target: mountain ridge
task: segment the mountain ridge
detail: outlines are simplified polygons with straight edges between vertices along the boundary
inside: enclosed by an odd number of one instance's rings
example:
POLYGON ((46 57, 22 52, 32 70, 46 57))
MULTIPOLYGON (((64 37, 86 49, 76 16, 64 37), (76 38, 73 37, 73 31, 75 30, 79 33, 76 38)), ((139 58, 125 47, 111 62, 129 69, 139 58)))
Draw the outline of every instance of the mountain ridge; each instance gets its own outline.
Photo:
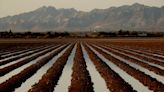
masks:
POLYGON ((58 9, 54 8, 56 7, 48 6, 44 6, 33 11, 11 16, 0 18, 0 31, 8 30, 11 29, 15 31, 21 31, 19 32, 30 31, 34 32, 43 31, 92 31, 96 31, 94 30, 101 31, 115 31, 121 29, 133 31, 133 30, 138 31, 155 31, 153 32, 160 31, 164 32, 164 6, 160 7, 152 7, 143 5, 143 4, 136 3, 132 5, 126 5, 118 7, 113 7, 105 9, 94 9, 88 12, 80 11, 77 10, 73 8, 65 9, 64 8, 58 9))

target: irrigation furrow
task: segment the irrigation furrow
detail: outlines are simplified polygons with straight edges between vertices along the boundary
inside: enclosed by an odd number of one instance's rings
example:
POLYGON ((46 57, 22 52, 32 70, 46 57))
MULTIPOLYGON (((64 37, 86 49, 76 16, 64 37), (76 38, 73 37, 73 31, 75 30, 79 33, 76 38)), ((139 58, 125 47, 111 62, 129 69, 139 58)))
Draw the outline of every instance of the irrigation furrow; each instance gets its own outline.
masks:
MULTIPOLYGON (((23 91, 24 92, 28 92, 28 90, 30 90, 33 85, 33 89, 37 84, 40 84, 40 82, 43 78, 43 76, 47 75, 45 74, 50 74, 50 73, 46 72, 50 70, 54 63, 58 62, 57 61, 63 54, 69 47, 70 49, 70 46, 66 48, 61 52, 57 55, 52 58, 48 63, 43 66, 31 77, 24 82, 19 88, 15 89, 15 92, 19 92, 23 91)), ((41 90, 41 89, 34 92, 49 92, 49 90, 46 90, 46 85, 45 87, 46 83, 52 80, 50 79, 52 78, 47 79, 49 78, 46 78, 47 82, 45 80, 44 78, 44 83, 40 85, 44 86, 41 88, 44 88, 45 91, 41 90)), ((50 89, 52 85, 48 85, 49 89, 50 89)), ((57 74, 53 74, 52 72, 52 75, 56 75, 57 74)), ((53 79, 52 82, 54 82, 53 79)))
POLYGON ((25 59, 33 56, 36 54, 40 53, 51 48, 55 48, 53 47, 58 46, 60 45, 54 45, 56 46, 47 47, 40 49, 38 49, 38 52, 33 53, 30 55, 26 56, 14 61, 8 63, 4 65, 0 66, 0 69, 4 68, 8 66, 12 65, 25 59))
MULTIPOLYGON (((19 73, 28 67, 34 64, 38 61, 45 57, 46 57, 51 53, 52 53, 52 51, 47 53, 44 55, 42 55, 28 63, 10 72, 5 75, 0 77, 0 84, 4 82, 13 76, 19 73)), ((63 47, 62 45, 61 47, 60 47, 56 49, 54 50, 56 50, 63 47)))
MULTIPOLYGON (((158 60, 157 58, 152 58, 152 57, 144 55, 142 53, 139 54, 140 53, 132 52, 133 51, 127 50, 127 49, 121 49, 121 48, 117 48, 117 47, 110 47, 110 48, 113 48, 113 49, 123 52, 124 54, 130 54, 129 56, 134 58, 140 61, 146 62, 145 63, 147 63, 151 65, 159 68, 164 70, 164 62, 162 60, 158 60)), ((109 46, 108 46, 109 47, 109 46)))
POLYGON ((4 82, 13 76, 19 73, 25 69, 33 64, 37 63, 36 62, 44 57, 48 56, 51 52, 50 52, 46 53, 46 54, 41 56, 34 60, 33 60, 30 62, 16 69, 5 75, 1 77, 0 78, 0 84, 4 82))
MULTIPOLYGON (((126 54, 121 51, 123 50, 117 50, 109 48, 107 48, 103 46, 104 47, 100 46, 103 48, 106 50, 107 50, 112 53, 121 57, 129 61, 130 62, 137 64, 143 67, 148 69, 148 70, 152 71, 157 74, 163 76, 164 76, 164 70, 163 70, 158 67, 157 66, 157 65, 150 63, 148 64, 146 61, 140 60, 139 59, 132 56, 130 55, 132 54, 126 54)), ((161 68, 163 68, 162 66, 161 68)))
MULTIPOLYGON (((89 56, 93 63, 96 67, 97 70, 104 79, 108 88, 111 92, 135 92, 132 87, 121 78, 119 74, 118 74, 114 71, 110 68, 112 67, 110 67, 95 54, 90 48, 85 45, 85 48, 89 56)), ((101 92, 107 92, 105 91, 98 91, 101 92)))
POLYGON ((49 48, 42 49, 44 50, 37 53, 35 53, 29 56, 24 57, 24 58, 19 60, 16 62, 15 62, 12 64, 8 63, 11 64, 5 67, 0 69, 0 76, 2 76, 8 73, 21 66, 37 58, 38 57, 47 53, 60 46, 58 45, 59 46, 52 47, 48 49, 49 48))
POLYGON ((156 74, 154 72, 150 71, 146 68, 142 67, 141 66, 131 62, 130 61, 119 56, 114 53, 113 53, 108 50, 107 51, 104 49, 100 47, 93 45, 96 47, 100 49, 106 53, 110 55, 118 60, 123 61, 125 63, 138 70, 145 73, 146 74, 152 77, 153 78, 154 78, 158 81, 163 83, 164 85, 164 77, 156 74))
POLYGON ((125 71, 132 76, 137 79, 146 86, 148 86, 148 88, 154 91, 158 92, 162 92, 163 88, 164 88, 164 84, 162 84, 163 78, 164 77, 160 77, 149 71, 146 71, 146 69, 139 66, 135 64, 133 64, 116 55, 114 55, 114 54, 107 51, 97 46, 93 46, 93 48, 97 50, 100 53, 106 58, 112 62, 125 71), (154 77, 156 78, 152 78, 152 76, 154 77), (157 81, 158 80, 160 81, 157 81))
POLYGON ((154 54, 152 55, 155 56, 163 58, 164 61, 164 55, 154 54))
POLYGON ((31 51, 29 51, 25 53, 20 54, 15 56, 11 56, 11 57, 0 60, 0 66, 4 65, 11 62, 19 59, 32 54, 35 53, 39 52, 40 50, 38 48, 37 50, 31 51))
MULTIPOLYGON (((0 56, 7 54, 9 54, 15 52, 15 50, 11 50, 13 51, 8 51, 0 52, 0 56)), ((17 51, 17 50, 16 49, 16 51, 17 51)))
MULTIPOLYGON (((134 49, 134 48, 128 48, 126 47, 126 48, 125 47, 124 48, 123 47, 119 47, 120 48, 126 49, 137 53, 136 53, 143 54, 143 55, 146 55, 157 59, 158 61, 161 61, 164 60, 164 56, 162 54, 158 54, 158 53, 153 53, 154 52, 146 51, 146 50, 136 49, 136 48, 134 49)), ((118 46, 117 47, 118 47, 118 46)))
POLYGON ((68 92, 68 89, 71 83, 71 80, 72 76, 71 78, 73 64, 73 60, 75 55, 76 48, 76 44, 72 51, 67 61, 66 65, 63 70, 63 72, 56 86, 55 88, 54 86, 54 91, 52 92, 68 92))
POLYGON ((36 63, 28 67, 19 73, 13 76, 4 82, 0 84, 0 92, 7 92, 12 91, 16 88, 20 86, 21 86, 22 82, 26 81, 27 79, 37 72, 38 68, 39 69, 44 65, 56 55, 64 49, 64 48, 68 45, 64 46, 63 47, 53 51, 48 55, 45 57, 44 57, 36 62, 36 63))
POLYGON ((140 54, 140 55, 148 57, 149 60, 149 58, 157 60, 161 62, 164 62, 163 59, 164 61, 164 56, 162 55, 157 54, 145 51, 141 50, 134 49, 130 48, 124 48, 126 47, 122 48, 124 47, 118 47, 117 45, 117 48, 121 48, 132 52, 140 54))
POLYGON ((164 52, 160 52, 163 50, 159 50, 149 49, 145 49, 147 48, 143 49, 135 48, 137 50, 141 51, 152 54, 154 56, 158 55, 156 56, 160 55, 158 56, 164 59, 164 52))
POLYGON ((72 68, 73 70, 71 82, 71 86, 69 87, 69 91, 67 92, 94 92, 93 89, 93 83, 91 82, 91 78, 87 69, 86 69, 87 67, 85 61, 83 57, 82 48, 81 50, 80 42, 79 44, 78 42, 77 47, 75 54, 73 66, 72 68))
POLYGON ((164 55, 164 53, 162 49, 159 49, 161 48, 163 43, 162 42, 160 46, 157 42, 158 45, 154 46, 150 46, 152 45, 150 44, 146 46, 143 46, 146 45, 146 43, 144 44, 144 41, 143 44, 138 43, 141 45, 134 45, 133 43, 133 46, 127 46, 126 44, 126 47, 130 48, 141 51, 150 53, 157 54, 164 55), (158 48, 156 48, 157 46, 158 48))
MULTIPOLYGON (((4 51, 3 50, 0 54, 0 56, 7 55, 8 54, 9 55, 23 50, 26 50, 27 48, 22 49, 14 48, 15 49, 4 51)), ((1 60, 1 56, 0 58, 1 60)), ((30 48, 29 47, 29 49, 30 49, 30 48)))
POLYGON ((0 59, 8 58, 9 57, 21 54, 26 52, 31 51, 45 47, 46 46, 39 46, 41 47, 36 47, 28 49, 15 52, 3 55, 2 54, 0 59))

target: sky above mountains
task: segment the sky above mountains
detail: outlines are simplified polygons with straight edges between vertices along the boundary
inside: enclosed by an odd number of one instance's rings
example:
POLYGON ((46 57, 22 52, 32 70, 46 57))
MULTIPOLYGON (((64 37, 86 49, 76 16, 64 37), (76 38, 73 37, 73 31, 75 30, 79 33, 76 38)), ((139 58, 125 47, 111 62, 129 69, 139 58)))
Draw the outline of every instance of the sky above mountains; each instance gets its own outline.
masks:
POLYGON ((130 5, 136 3, 138 3, 150 6, 154 6, 159 7, 164 6, 164 0, 0 0, 0 17, 4 17, 9 15, 13 15, 25 12, 28 12, 36 9, 43 6, 53 6, 57 8, 74 8, 78 10, 85 11, 89 11, 96 8, 101 9, 108 8, 114 6, 130 5))

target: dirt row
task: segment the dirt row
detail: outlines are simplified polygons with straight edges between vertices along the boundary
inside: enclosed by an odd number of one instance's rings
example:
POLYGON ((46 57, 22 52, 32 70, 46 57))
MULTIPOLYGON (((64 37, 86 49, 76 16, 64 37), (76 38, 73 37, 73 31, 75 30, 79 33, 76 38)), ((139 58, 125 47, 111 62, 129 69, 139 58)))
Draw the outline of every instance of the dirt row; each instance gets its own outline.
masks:
POLYGON ((1 66, 14 61, 29 55, 36 53, 40 51, 40 49, 36 50, 36 51, 25 54, 12 58, 5 60, 1 62, 0 61, 0 66, 1 66))
POLYGON ((152 59, 145 57, 141 57, 146 60, 153 61, 155 61, 153 60, 157 61, 159 60, 154 60, 157 58, 158 59, 164 60, 164 58, 162 57, 151 55, 154 53, 144 51, 142 50, 137 50, 134 48, 125 47, 119 46, 113 46, 111 47, 121 48, 125 50, 126 50, 140 54, 152 57, 153 58, 155 58, 153 59, 152 59), (150 54, 147 54, 148 53, 150 54))
MULTIPOLYGON (((121 57, 129 61, 130 62, 137 64, 149 70, 154 72, 155 73, 159 75, 164 76, 164 70, 161 70, 161 69, 150 65, 146 63, 142 62, 130 57, 131 56, 129 56, 119 53, 120 52, 124 52, 122 50, 118 50, 119 52, 114 51, 115 50, 113 50, 110 48, 105 48, 103 46, 100 46, 105 49, 106 50, 107 50, 112 53, 121 57)), ((131 55, 133 54, 130 53, 125 53, 131 55)), ((135 56, 135 55, 134 54, 134 56, 135 56)))
POLYGON ((14 56, 25 53, 29 51, 31 51, 43 48, 44 47, 46 47, 46 45, 44 46, 31 47, 29 49, 18 51, 19 52, 10 53, 10 55, 4 54, 6 55, 1 56, 0 60, 1 59, 4 59, 9 57, 14 56))
POLYGON ((106 58, 112 62, 123 70, 127 72, 128 74, 132 76, 138 80, 143 84, 146 86, 149 86, 147 87, 155 92, 163 92, 164 88, 164 85, 160 82, 148 75, 147 75, 144 73, 138 70, 137 70, 134 68, 123 62, 116 58, 115 58, 108 54, 104 52, 100 49, 96 47, 92 46, 95 50, 96 50, 106 58))
POLYGON ((0 84, 0 92, 9 92, 14 91, 14 89, 20 86, 22 86, 20 85, 24 82, 34 74, 36 73, 38 69, 39 69, 44 65, 50 61, 48 60, 50 60, 56 55, 62 51, 62 50, 68 46, 69 45, 66 45, 54 51, 46 57, 44 57, 36 62, 36 63, 28 67, 19 73, 13 76, 4 82, 0 84))
POLYGON ((114 71, 104 62, 88 47, 85 45, 85 48, 89 56, 89 57, 96 67, 97 70, 104 79, 108 88, 110 91, 111 92, 135 92, 137 91, 133 90, 133 88, 126 82, 114 71))
MULTIPOLYGON (((30 49, 31 46, 27 44, 20 44, 22 43, 18 44, 13 44, 9 43, 5 44, 4 43, 2 44, 1 42, 0 46, 1 50, 0 48, 0 55, 3 55, 7 53, 7 52, 11 52, 9 53, 18 51, 23 50, 30 49)), ((33 46, 35 46, 34 43, 33 46)))
MULTIPOLYGON (((156 48, 151 46, 150 44, 148 47, 144 47, 140 46, 142 47, 138 46, 130 46, 127 44, 126 46, 118 45, 116 45, 124 48, 131 49, 132 51, 137 50, 138 54, 140 51, 143 55, 143 51, 144 52, 152 54, 155 54, 164 55, 163 48, 161 47, 162 45, 158 47, 158 45, 156 48), (155 49, 157 48, 162 48, 160 49, 155 49)), ((164 58, 161 58, 156 56, 150 55, 156 58, 164 59, 164 58)), ((146 53, 145 55, 147 55, 146 53)))
POLYGON ((91 82, 91 78, 89 74, 89 73, 86 68, 87 68, 85 61, 83 57, 82 49, 80 45, 80 42, 79 44, 78 42, 77 47, 75 54, 74 61, 72 69, 73 70, 71 82, 71 86, 69 88, 69 92, 94 92, 93 89, 93 83, 91 82))
MULTIPOLYGON (((54 47, 47 50, 44 49, 48 49, 46 48, 42 49, 41 48, 39 52, 43 50, 45 50, 45 51, 42 52, 37 54, 34 56, 28 58, 20 61, 14 64, 8 66, 1 69, 0 70, 0 76, 2 76, 6 74, 19 67, 25 64, 26 64, 31 61, 37 58, 38 57, 43 55, 53 50, 54 49, 55 49, 61 46, 62 45, 58 46, 54 46, 54 47)), ((35 51, 35 53, 36 53, 36 52, 35 51)))
POLYGON ((164 40, 162 39, 150 39, 152 40, 148 39, 113 39, 115 40, 111 39, 105 39, 107 40, 101 39, 103 40, 92 40, 89 42, 100 43, 98 44, 103 44, 105 43, 109 45, 109 44, 112 45, 124 47, 126 48, 127 47, 132 49, 139 50, 143 52, 147 52, 151 53, 164 55, 164 47, 163 49, 164 45, 164 40))
POLYGON ((156 64, 157 64, 164 67, 164 62, 161 62, 155 59, 155 58, 159 58, 157 57, 156 57, 145 54, 145 56, 140 56, 143 55, 144 53, 145 52, 141 53, 142 52, 138 53, 134 51, 123 48, 120 48, 108 46, 109 47, 122 52, 128 54, 132 55, 136 57, 146 61, 149 62, 156 64), (148 58, 151 57, 153 57, 153 60, 152 58, 148 58), (132 52, 127 52, 130 51, 132 52), (136 53, 138 54, 133 54, 136 53), (145 57, 148 56, 149 56, 149 57, 145 57), (133 52, 135 53, 132 53, 133 52), (140 55, 140 54, 141 54, 142 55, 140 55))
MULTIPOLYGON (((163 48, 161 47, 156 48, 158 47, 154 48, 156 47, 150 47, 152 46, 150 45, 147 47, 141 47, 137 46, 131 47, 128 46, 129 48, 137 50, 142 51, 149 53, 155 54, 164 55, 163 48)), ((162 45, 161 44, 161 46, 162 46, 162 45)))
MULTIPOLYGON (((49 46, 53 44, 50 43, 45 44, 43 43, 36 43, 38 44, 34 43, 0 43, 0 56, 7 54, 21 51, 35 48, 42 46, 49 46)), ((5 57, 0 57, 0 59, 4 58, 5 57)))
POLYGON ((33 87, 27 92, 53 92, 55 86, 56 86, 59 79, 62 73, 64 67, 70 54, 71 54, 72 48, 73 50, 74 45, 71 45, 65 52, 62 56, 58 58, 51 68, 48 69, 47 73, 44 74, 37 84, 33 85, 33 87))

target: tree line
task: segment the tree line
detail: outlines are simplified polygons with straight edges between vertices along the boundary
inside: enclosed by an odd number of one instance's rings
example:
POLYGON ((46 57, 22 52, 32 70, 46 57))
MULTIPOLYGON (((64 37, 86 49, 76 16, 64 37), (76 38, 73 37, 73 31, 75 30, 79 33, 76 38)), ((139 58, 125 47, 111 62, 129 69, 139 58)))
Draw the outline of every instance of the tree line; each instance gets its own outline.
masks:
POLYGON ((0 32, 0 38, 52 38, 61 37, 65 37, 69 36, 69 33, 67 32, 12 32, 11 30, 9 31, 0 32))
POLYGON ((72 33, 66 32, 12 32, 12 30, 10 30, 8 31, 0 32, 0 38, 56 38, 69 37, 76 38, 74 37, 87 38, 96 38, 111 37, 164 37, 164 32, 151 32, 135 31, 121 30, 113 32, 70 32, 72 33))
POLYGON ((99 35, 101 37, 164 37, 164 32, 152 32, 138 31, 132 31, 124 30, 120 30, 116 32, 99 32, 98 36, 99 35))

